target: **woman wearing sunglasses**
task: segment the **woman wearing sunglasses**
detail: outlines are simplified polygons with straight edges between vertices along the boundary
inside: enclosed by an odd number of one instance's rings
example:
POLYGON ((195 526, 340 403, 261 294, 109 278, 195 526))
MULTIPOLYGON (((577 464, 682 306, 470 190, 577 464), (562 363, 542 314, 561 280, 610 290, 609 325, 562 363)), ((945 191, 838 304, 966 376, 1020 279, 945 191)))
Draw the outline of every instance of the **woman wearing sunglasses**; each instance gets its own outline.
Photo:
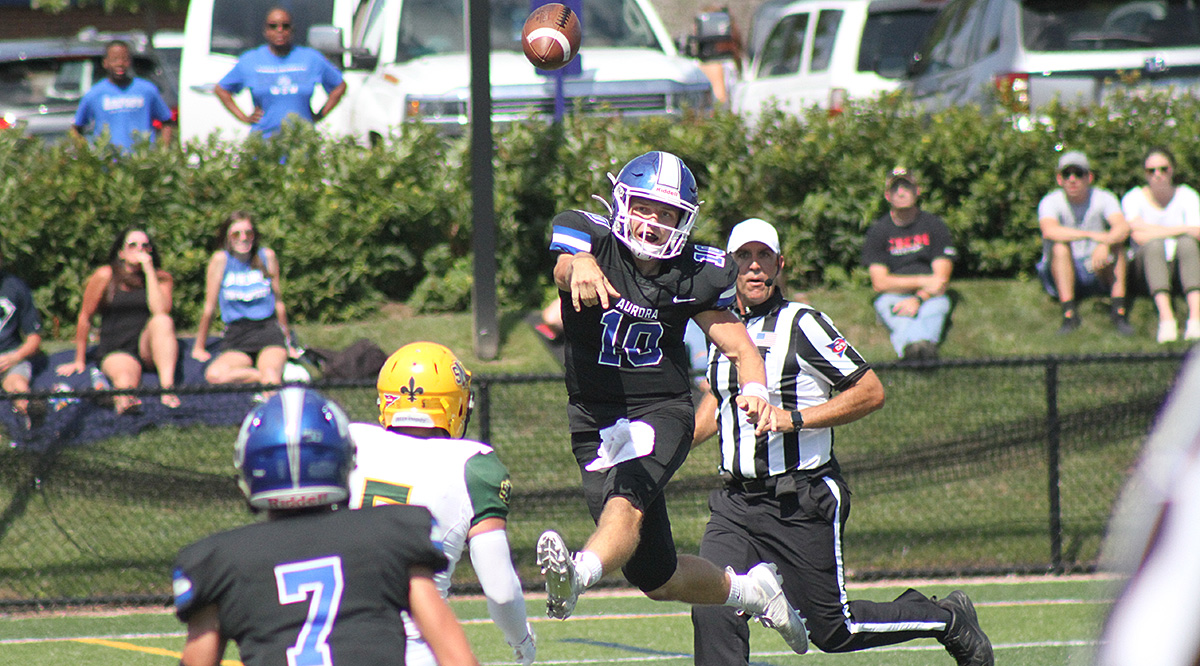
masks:
MULTIPOLYGON (((75 359, 57 367, 57 373, 64 376, 84 372, 88 358, 87 347, 94 317, 99 316, 99 341, 92 357, 115 389, 132 389, 140 386, 143 370, 153 368, 157 373, 162 389, 174 387, 176 365, 178 358, 178 343, 171 314, 173 286, 172 276, 160 268, 160 257, 147 231, 131 226, 115 238, 108 255, 108 262, 94 271, 86 283, 75 334, 75 359)), ((140 411, 141 399, 132 395, 114 396, 114 408, 118 414, 140 411)), ((162 393, 159 400, 168 408, 179 407, 180 399, 172 393, 162 393)))
POLYGON ((206 381, 213 384, 240 383, 280 384, 288 356, 288 325, 286 311, 281 296, 279 263, 272 249, 260 246, 252 216, 243 210, 229 215, 220 226, 216 239, 217 250, 211 255, 206 274, 205 300, 195 344, 190 355, 198 361, 205 362, 212 358, 205 345, 218 304, 225 331, 217 356, 205 370, 206 381))
POLYGON ((1173 309, 1172 287, 1176 277, 1186 299, 1188 316, 1184 329, 1184 340, 1200 340, 1200 195, 1191 187, 1185 184, 1176 185, 1174 181, 1176 162, 1173 154, 1167 148, 1155 147, 1148 151, 1143 162, 1147 184, 1129 191, 1122 199, 1122 207, 1131 229, 1131 237, 1135 244, 1135 264, 1138 273, 1144 276, 1159 316, 1157 340, 1160 344, 1178 340, 1179 328, 1173 309))

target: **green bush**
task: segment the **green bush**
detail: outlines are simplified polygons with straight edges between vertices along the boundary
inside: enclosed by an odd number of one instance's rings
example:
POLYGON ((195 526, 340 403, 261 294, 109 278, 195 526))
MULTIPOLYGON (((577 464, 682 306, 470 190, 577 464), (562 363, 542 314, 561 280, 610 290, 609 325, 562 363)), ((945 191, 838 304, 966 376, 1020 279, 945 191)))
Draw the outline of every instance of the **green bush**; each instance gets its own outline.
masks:
MULTIPOLYGON (((802 286, 866 280, 857 260, 864 230, 885 210, 881 185, 888 168, 903 163, 922 177, 924 207, 945 217, 961 251, 956 276, 1013 277, 1029 274, 1040 252, 1035 205, 1053 185, 1057 150, 1082 149, 1091 156, 1099 184, 1121 194, 1142 182, 1141 159, 1148 146, 1162 144, 1176 151, 1184 183, 1200 172, 1200 104, 1191 97, 1117 97, 1100 109, 1051 108, 1030 130, 1018 130, 1010 118, 965 107, 928 115, 919 113, 899 94, 854 104, 837 117, 815 108, 799 117, 768 110, 753 127, 731 114, 625 122, 615 119, 568 117, 561 126, 533 124, 496 128, 494 158, 497 289, 503 307, 537 307, 550 290, 549 222, 561 209, 580 208, 600 212, 612 188, 605 175, 646 150, 661 149, 679 154, 697 175, 704 206, 693 237, 720 246, 731 227, 746 216, 765 217, 780 226, 794 284, 802 286)), ((210 139, 167 152, 146 146, 121 157, 106 145, 81 147, 70 142, 48 145, 0 132, 0 164, 8 176, 0 185, 0 245, 6 266, 33 285, 38 305, 49 318, 72 326, 87 275, 102 261, 115 233, 133 223, 150 228, 176 281, 175 312, 181 329, 193 327, 200 312, 206 263, 216 225, 233 209, 248 209, 257 216, 264 240, 280 254, 286 302, 297 321, 339 321, 357 318, 387 300, 404 300, 420 311, 459 311, 470 304, 472 277, 472 210, 468 139, 439 136, 433 128, 407 126, 376 149, 323 137, 308 126, 293 126, 272 142, 253 139, 237 145, 210 139)))

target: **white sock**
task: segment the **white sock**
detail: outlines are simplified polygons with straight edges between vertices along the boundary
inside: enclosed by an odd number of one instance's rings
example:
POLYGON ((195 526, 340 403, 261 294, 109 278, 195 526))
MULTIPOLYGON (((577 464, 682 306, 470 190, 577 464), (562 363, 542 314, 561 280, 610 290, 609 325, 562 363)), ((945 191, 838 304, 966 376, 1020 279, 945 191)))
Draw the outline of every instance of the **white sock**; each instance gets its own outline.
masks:
POLYGON ((730 591, 727 599, 723 605, 743 608, 743 603, 742 597, 743 591, 742 581, 743 577, 728 570, 730 581, 730 591))
POLYGON ((600 558, 592 551, 583 550, 578 552, 573 558, 579 580, 583 588, 588 588, 600 580, 603 574, 603 567, 600 558))

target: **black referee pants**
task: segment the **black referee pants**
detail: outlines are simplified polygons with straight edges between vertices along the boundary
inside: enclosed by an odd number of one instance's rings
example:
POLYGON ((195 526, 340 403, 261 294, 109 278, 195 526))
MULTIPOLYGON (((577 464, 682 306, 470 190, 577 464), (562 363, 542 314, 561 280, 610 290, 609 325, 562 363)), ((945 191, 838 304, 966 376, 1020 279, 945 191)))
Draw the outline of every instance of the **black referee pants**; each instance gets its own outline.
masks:
MULTIPOLYGON (((778 567, 787 599, 807 621, 811 642, 824 652, 847 652, 902 642, 921 637, 942 637, 952 616, 916 590, 909 589, 893 602, 849 601, 845 590, 841 535, 850 508, 849 493, 843 481, 830 475, 812 478, 796 477, 796 492, 776 497, 773 489, 751 492, 731 485, 711 493, 709 503, 711 514, 700 549, 701 557, 742 574, 759 562, 774 562, 778 567)), ((728 606, 693 606, 692 613, 696 666, 746 666, 749 661, 749 620, 728 606)))

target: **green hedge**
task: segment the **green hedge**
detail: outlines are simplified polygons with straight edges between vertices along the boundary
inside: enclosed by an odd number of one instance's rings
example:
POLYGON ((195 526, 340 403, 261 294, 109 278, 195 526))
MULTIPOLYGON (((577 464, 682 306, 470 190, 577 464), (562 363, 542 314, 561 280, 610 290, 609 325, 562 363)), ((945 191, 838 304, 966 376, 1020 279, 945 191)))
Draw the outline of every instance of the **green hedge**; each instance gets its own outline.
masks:
MULTIPOLYGON (((560 127, 535 124, 497 129, 495 155, 498 287, 504 307, 535 307, 550 293, 549 221, 559 209, 603 209, 590 195, 609 196, 606 174, 641 152, 659 148, 679 154, 695 172, 705 201, 695 237, 717 245, 739 220, 756 215, 779 223, 795 284, 835 284, 866 279, 857 264, 861 238, 868 224, 884 211, 881 180, 888 169, 901 162, 922 176, 925 207, 946 217, 960 249, 959 277, 1012 277, 1029 273, 1040 251, 1035 210, 1038 199, 1053 186, 1057 150, 1082 149, 1090 155, 1100 184, 1121 193, 1142 182, 1141 158, 1148 145, 1163 144, 1177 152, 1181 181, 1190 181, 1200 164, 1200 104, 1193 98, 1116 98, 1106 107, 1087 110, 1055 108, 1030 131, 1017 130, 1009 118, 964 107, 932 115, 918 114, 902 96, 890 96, 871 103, 856 103, 838 117, 816 109, 800 119, 769 111, 754 128, 729 113, 676 120, 569 119, 560 127)), ((180 328, 194 327, 201 307, 205 264, 216 225, 229 212, 243 207, 257 214, 265 241, 280 253, 288 306, 297 320, 352 320, 387 300, 404 300, 423 311, 460 310, 469 304, 471 277, 471 201, 467 139, 440 137, 431 128, 409 127, 376 149, 323 138, 309 127, 292 127, 272 142, 223 143, 214 139, 167 152, 146 147, 120 157, 108 146, 47 145, 0 132, 0 162, 7 177, 0 183, 0 245, 8 268, 31 282, 39 306, 50 319, 72 326, 86 276, 101 262, 115 234, 130 223, 151 228, 176 283, 176 314, 180 328)))

